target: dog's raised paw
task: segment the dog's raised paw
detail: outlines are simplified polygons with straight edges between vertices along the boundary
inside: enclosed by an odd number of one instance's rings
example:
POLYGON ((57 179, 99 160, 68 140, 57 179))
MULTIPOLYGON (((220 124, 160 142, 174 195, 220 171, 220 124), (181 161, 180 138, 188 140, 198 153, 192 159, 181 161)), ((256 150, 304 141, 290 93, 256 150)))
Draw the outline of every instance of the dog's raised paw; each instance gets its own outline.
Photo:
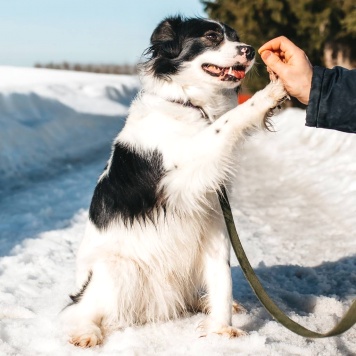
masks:
POLYGON ((283 102, 289 97, 285 89, 283 84, 280 79, 276 79, 278 80, 269 83, 265 88, 268 99, 271 101, 270 108, 274 108, 279 105, 283 102))

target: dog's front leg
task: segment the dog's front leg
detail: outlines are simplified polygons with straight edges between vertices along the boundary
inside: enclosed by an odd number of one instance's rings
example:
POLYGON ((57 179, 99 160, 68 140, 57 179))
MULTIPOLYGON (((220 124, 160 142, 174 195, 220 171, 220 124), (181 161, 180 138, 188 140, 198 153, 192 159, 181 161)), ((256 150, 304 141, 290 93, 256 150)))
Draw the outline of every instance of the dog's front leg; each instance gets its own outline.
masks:
POLYGON ((262 128, 266 117, 269 112, 288 97, 283 85, 279 79, 275 81, 271 82, 263 89, 255 93, 249 100, 242 104, 231 110, 215 121, 213 125, 216 132, 219 133, 226 129, 237 134, 243 133, 246 129, 253 128, 262 128))
POLYGON ((229 337, 236 337, 245 334, 243 331, 232 327, 232 307, 233 303, 232 294, 232 282, 230 266, 230 243, 228 238, 224 232, 224 222, 221 216, 216 215, 211 230, 205 233, 205 237, 202 254, 204 273, 203 282, 206 287, 207 294, 206 299, 208 313, 208 317, 201 325, 203 335, 210 333, 225 335, 229 337))
MULTIPOLYGON (((262 90, 256 93, 250 100, 226 113, 193 137, 181 143, 179 153, 173 160, 170 171, 173 172, 164 178, 163 183, 170 190, 170 195, 175 197, 174 201, 181 199, 184 203, 184 208, 186 212, 189 208, 187 202, 200 202, 208 191, 218 190, 221 184, 225 182, 229 175, 234 169, 235 163, 234 150, 236 142, 242 137, 247 129, 263 126, 264 119, 269 110, 277 105, 286 95, 283 85, 278 81, 269 84, 262 90)), ((177 153, 176 144, 171 150, 177 153)))

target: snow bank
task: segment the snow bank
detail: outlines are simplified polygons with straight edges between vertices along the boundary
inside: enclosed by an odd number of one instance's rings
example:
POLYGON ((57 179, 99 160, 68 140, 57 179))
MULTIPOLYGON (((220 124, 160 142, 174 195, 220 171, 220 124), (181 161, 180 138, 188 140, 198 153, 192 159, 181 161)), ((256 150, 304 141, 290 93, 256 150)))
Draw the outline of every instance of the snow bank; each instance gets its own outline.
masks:
POLYGON ((137 77, 127 76, 116 76, 38 69, 0 67, 0 182, 8 186, 10 182, 17 185, 22 183, 24 178, 42 176, 49 171, 58 170, 58 164, 80 160, 89 160, 91 154, 110 148, 110 142, 122 126, 129 104, 139 88, 139 83, 137 77))
MULTIPOLYGON (((0 76, 5 78, 0 86, 1 102, 0 118, 2 127, 12 127, 11 135, 0 132, 0 154, 2 174, 10 179, 46 169, 50 163, 46 157, 60 161, 78 158, 82 163, 39 183, 33 180, 30 185, 1 196, 0 203, 0 263, 0 355, 225 355, 319 355, 328 356, 356 354, 356 327, 340 337, 322 340, 308 340, 292 334, 270 318, 253 295, 234 257, 232 261, 234 296, 248 311, 233 316, 233 324, 247 331, 248 336, 230 340, 214 335, 198 338, 197 326, 204 316, 200 314, 176 321, 118 331, 109 336, 104 345, 90 350, 80 350, 67 343, 57 326, 58 313, 69 302, 68 295, 74 291, 74 266, 75 254, 84 229, 88 206, 96 179, 100 173, 107 157, 88 163, 84 156, 96 157, 93 151, 110 142, 119 127, 128 104, 138 87, 136 78, 5 68, 0 68, 0 76), (46 142, 47 135, 55 139, 57 150, 46 142), (11 159, 5 160, 4 148, 11 159), (40 156, 43 163, 37 167, 40 156)), ((314 330, 322 332, 330 329, 356 296, 356 240, 354 234, 356 210, 356 136, 333 131, 304 127, 305 111, 289 108, 274 119, 276 132, 258 134, 247 141, 241 153, 237 179, 230 195, 238 231, 252 264, 272 297, 293 319, 314 330)))

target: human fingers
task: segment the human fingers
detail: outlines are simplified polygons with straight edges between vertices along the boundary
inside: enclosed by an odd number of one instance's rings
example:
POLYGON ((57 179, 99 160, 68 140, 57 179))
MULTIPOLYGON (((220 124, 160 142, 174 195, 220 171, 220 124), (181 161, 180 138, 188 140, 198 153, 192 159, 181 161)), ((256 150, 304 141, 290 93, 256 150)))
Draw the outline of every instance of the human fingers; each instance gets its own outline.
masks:
POLYGON ((259 48, 258 52, 259 52, 260 55, 263 51, 267 50, 275 52, 285 52, 293 50, 298 48, 295 44, 286 37, 285 36, 281 36, 273 39, 267 42, 259 48))
POLYGON ((268 50, 266 50, 261 53, 261 57, 264 62, 270 70, 277 74, 278 76, 282 76, 286 68, 286 64, 275 54, 268 50))
POLYGON ((259 49, 259 53, 262 55, 263 52, 267 50, 271 51, 278 56, 284 62, 292 65, 296 62, 299 62, 303 58, 304 60, 305 55, 304 51, 297 46, 291 41, 287 37, 281 36, 271 40, 264 45, 259 49))

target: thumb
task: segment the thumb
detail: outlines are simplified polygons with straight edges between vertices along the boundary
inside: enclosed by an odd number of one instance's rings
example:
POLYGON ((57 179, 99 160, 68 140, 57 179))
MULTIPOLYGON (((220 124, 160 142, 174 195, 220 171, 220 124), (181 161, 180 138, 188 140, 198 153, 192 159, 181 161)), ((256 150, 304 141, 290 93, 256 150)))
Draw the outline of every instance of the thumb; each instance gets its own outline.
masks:
POLYGON ((279 73, 284 69, 285 63, 283 63, 279 57, 272 52, 267 50, 261 53, 261 57, 264 62, 271 70, 277 74, 281 74, 279 73))

